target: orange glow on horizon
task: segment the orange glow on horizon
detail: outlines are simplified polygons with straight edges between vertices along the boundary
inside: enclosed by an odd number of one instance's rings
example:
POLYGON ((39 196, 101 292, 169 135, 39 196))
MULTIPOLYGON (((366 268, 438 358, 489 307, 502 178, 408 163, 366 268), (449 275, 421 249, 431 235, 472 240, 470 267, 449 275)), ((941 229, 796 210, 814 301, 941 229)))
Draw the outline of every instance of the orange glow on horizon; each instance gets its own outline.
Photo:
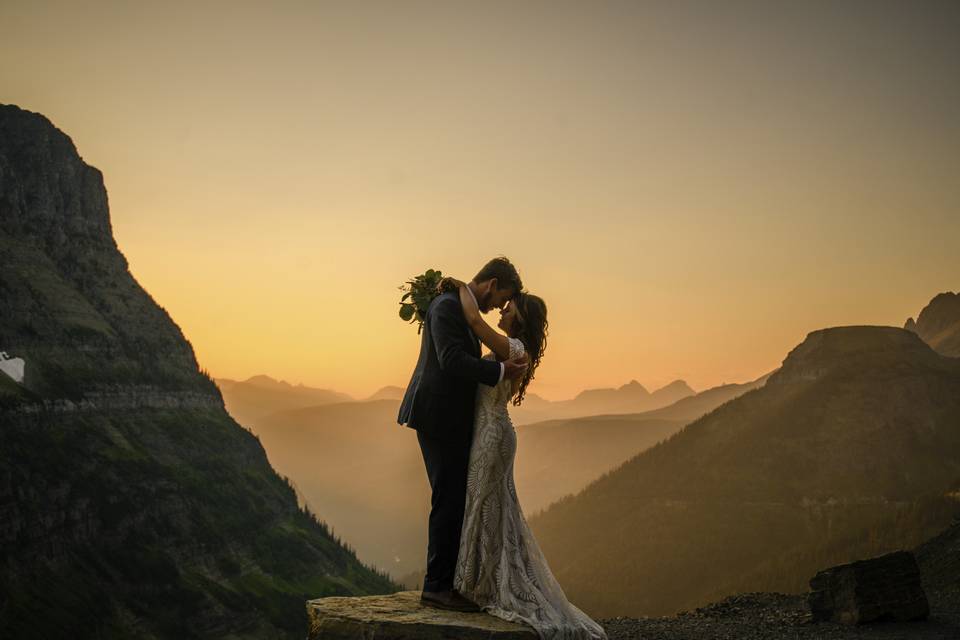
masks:
POLYGON ((0 100, 43 113, 72 138, 86 161, 104 171, 115 236, 137 279, 182 328, 203 366, 214 376, 242 379, 259 373, 364 397, 385 384, 405 386, 415 362, 419 337, 397 317, 398 285, 431 266, 467 279, 489 258, 504 253, 518 266, 528 289, 546 299, 551 327, 547 351, 531 392, 552 399, 568 399, 584 388, 617 386, 635 378, 651 390, 681 377, 695 389, 754 379, 774 368, 812 329, 849 324, 901 325, 937 293, 960 287, 960 179, 960 91, 957 40, 935 12, 906 24, 895 7, 876 8, 866 23, 840 7, 795 7, 774 13, 745 3, 737 16, 708 3, 695 15, 679 7, 565 3, 459 7, 412 3, 401 13, 354 5, 261 6, 238 3, 146 6, 107 2, 92 8, 36 2, 0 7, 8 33, 0 43, 0 100))

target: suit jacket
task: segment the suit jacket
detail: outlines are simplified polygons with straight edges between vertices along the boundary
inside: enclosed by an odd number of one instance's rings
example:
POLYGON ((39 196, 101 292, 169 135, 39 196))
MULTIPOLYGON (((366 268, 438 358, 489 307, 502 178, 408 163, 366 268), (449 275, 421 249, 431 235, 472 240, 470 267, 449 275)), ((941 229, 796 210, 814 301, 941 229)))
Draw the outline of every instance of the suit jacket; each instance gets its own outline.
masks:
POLYGON ((501 367, 499 363, 481 358, 480 345, 466 322, 458 292, 454 291, 439 295, 430 303, 423 327, 419 357, 399 410, 398 423, 435 437, 452 441, 469 442, 472 438, 477 382, 495 386, 499 380, 501 367))

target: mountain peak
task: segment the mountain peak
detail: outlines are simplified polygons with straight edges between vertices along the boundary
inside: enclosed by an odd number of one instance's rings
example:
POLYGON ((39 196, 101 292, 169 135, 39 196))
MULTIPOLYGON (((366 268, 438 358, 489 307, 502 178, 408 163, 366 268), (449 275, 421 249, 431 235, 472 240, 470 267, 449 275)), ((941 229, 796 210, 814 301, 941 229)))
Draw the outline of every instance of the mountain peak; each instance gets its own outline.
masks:
POLYGON ((936 362, 940 357, 914 333, 901 328, 885 326, 854 325, 828 328, 810 332, 802 343, 789 352, 780 369, 770 377, 769 382, 776 383, 792 382, 817 379, 834 371, 861 368, 866 364, 894 366, 907 362, 936 362))
POLYGON ((278 386, 286 388, 292 386, 288 383, 275 379, 270 376, 263 374, 258 374, 245 379, 243 383, 264 387, 273 388, 278 386))
POLYGON ((941 354, 953 357, 960 357, 960 293, 944 292, 935 296, 924 308, 917 317, 916 321, 912 318, 908 319, 903 327, 908 330, 913 331, 935 350, 941 354))
POLYGON ((687 392, 690 394, 696 393, 688 384, 685 380, 678 379, 662 387, 655 392, 656 393, 667 391, 680 391, 687 392))
POLYGON ((379 389, 367 399, 370 400, 397 400, 402 399, 405 389, 398 386, 388 385, 379 389))
POLYGON ((83 161, 70 137, 55 127, 46 117, 11 105, 0 105, 0 256, 4 269, 4 309, 0 322, 6 344, 0 345, 25 361, 23 387, 47 400, 69 399, 76 402, 89 394, 91 402, 120 402, 123 395, 146 386, 167 392, 202 394, 206 402, 222 406, 219 390, 210 378, 199 371, 193 349, 171 317, 134 278, 113 237, 106 189, 101 172, 83 161))
POLYGON ((8 234, 41 237, 47 249, 56 258, 62 255, 76 256, 78 242, 116 247, 113 236, 102 173, 82 160, 71 138, 59 129, 45 116, 12 105, 0 104, 0 175, 4 175, 5 206, 0 209, 0 221, 8 234))
POLYGON ((628 393, 645 395, 649 393, 647 389, 635 379, 631 379, 629 382, 619 387, 618 391, 628 393))

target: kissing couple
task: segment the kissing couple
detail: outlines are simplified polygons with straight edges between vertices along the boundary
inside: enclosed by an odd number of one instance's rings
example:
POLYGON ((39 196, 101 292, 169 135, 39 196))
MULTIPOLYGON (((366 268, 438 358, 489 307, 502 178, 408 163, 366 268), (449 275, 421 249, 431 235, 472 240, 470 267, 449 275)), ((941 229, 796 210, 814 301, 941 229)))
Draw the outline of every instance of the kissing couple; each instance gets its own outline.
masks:
POLYGON ((554 640, 607 639, 604 629, 569 601, 551 572, 520 508, 513 477, 517 437, 506 405, 520 405, 545 351, 547 332, 547 310, 543 299, 524 291, 518 271, 505 256, 491 259, 468 284, 444 277, 424 319, 419 357, 399 410, 398 423, 416 430, 432 493, 428 532, 427 567, 420 603, 448 610, 486 613, 533 627, 540 638, 554 640), (494 308, 501 308, 497 331, 481 316, 494 308), (481 358, 480 342, 491 351, 481 358))

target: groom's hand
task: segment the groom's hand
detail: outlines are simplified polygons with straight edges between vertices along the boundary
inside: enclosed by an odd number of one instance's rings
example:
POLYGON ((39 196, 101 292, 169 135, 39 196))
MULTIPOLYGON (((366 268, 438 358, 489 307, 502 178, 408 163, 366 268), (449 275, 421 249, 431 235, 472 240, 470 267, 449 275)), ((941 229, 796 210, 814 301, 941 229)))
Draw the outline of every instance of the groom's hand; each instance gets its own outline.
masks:
POLYGON ((514 359, 504 361, 504 377, 508 379, 515 379, 521 377, 525 372, 528 366, 528 358, 526 354, 514 359))

